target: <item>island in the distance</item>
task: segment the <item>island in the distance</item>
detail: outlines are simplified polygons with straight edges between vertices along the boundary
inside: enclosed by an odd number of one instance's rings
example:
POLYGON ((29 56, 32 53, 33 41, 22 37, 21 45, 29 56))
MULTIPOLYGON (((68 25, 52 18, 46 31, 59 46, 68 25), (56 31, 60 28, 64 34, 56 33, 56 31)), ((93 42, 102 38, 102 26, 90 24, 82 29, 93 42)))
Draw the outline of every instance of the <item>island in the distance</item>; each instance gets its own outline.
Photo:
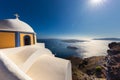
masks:
POLYGON ((120 38, 95 38, 92 40, 111 40, 120 41, 120 38))
POLYGON ((78 48, 74 46, 67 46, 68 49, 77 50, 78 48))
POLYGON ((65 40, 61 40, 62 42, 73 43, 82 42, 86 42, 88 40, 81 40, 71 39, 67 39, 65 40))

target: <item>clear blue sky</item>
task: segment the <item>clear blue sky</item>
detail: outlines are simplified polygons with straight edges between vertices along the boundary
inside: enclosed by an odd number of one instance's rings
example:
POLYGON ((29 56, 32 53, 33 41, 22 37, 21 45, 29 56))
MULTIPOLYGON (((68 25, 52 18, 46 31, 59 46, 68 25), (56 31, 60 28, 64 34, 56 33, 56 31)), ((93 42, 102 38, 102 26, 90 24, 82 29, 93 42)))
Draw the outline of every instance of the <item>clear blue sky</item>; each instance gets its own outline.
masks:
POLYGON ((41 38, 43 37, 47 38, 48 37, 74 37, 72 36, 81 37, 120 37, 120 0, 106 0, 106 2, 95 5, 94 6, 89 3, 90 0, 0 0, 0 19, 13 18, 14 18, 13 14, 17 13, 20 15, 20 19, 26 22, 31 25, 37 34, 37 36, 41 38))

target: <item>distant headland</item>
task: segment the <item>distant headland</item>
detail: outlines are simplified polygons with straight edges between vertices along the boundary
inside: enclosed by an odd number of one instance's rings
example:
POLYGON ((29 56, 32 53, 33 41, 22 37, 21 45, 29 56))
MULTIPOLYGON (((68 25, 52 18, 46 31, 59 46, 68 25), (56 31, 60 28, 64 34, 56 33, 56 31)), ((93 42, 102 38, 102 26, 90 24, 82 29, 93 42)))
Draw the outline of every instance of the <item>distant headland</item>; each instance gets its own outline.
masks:
POLYGON ((62 42, 73 43, 82 42, 86 42, 88 40, 81 40, 71 39, 67 39, 65 40, 61 40, 62 42))
POLYGON ((120 41, 120 38, 95 38, 92 40, 111 40, 120 41))

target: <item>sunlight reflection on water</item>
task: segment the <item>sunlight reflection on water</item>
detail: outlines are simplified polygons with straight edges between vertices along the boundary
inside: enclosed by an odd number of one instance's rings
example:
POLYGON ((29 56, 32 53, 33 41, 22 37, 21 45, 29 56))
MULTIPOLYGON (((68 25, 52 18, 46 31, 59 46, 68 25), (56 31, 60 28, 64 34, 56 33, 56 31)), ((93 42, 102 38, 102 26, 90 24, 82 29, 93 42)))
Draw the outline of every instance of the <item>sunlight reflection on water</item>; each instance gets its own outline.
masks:
POLYGON ((91 40, 87 42, 78 43, 80 44, 76 43, 78 44, 75 44, 81 48, 75 51, 83 57, 86 58, 87 57, 98 56, 102 56, 107 55, 107 52, 106 52, 108 48, 108 44, 112 42, 113 42, 115 41, 111 41, 99 40, 91 40), (81 50, 83 50, 82 52, 81 54, 81 50))

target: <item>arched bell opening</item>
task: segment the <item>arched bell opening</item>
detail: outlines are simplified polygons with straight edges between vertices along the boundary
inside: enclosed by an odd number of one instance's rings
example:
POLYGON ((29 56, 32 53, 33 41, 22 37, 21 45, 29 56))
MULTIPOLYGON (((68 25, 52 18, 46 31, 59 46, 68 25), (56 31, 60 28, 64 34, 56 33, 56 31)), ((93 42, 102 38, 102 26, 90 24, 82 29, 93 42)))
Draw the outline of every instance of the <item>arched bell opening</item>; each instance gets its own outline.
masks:
POLYGON ((25 35, 27 36, 24 36, 24 45, 31 45, 31 39, 29 35, 25 35))

